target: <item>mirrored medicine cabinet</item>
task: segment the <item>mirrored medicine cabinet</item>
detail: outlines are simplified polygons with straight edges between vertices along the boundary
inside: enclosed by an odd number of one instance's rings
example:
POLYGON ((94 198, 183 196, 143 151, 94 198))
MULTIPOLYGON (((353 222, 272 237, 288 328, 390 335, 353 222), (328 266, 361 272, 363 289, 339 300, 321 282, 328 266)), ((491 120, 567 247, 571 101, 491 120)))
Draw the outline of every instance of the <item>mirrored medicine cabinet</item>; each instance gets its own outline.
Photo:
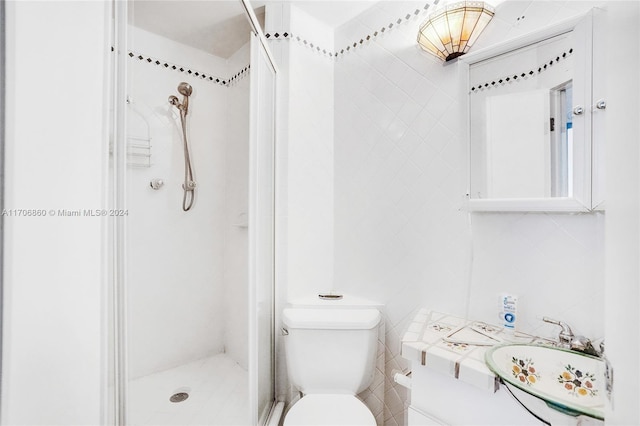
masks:
POLYGON ((599 48, 599 41, 593 34, 598 12, 593 10, 586 15, 554 25, 537 32, 461 57, 458 62, 461 78, 467 139, 467 209, 471 211, 542 211, 587 212, 603 208, 602 136, 606 104, 595 61, 599 48))

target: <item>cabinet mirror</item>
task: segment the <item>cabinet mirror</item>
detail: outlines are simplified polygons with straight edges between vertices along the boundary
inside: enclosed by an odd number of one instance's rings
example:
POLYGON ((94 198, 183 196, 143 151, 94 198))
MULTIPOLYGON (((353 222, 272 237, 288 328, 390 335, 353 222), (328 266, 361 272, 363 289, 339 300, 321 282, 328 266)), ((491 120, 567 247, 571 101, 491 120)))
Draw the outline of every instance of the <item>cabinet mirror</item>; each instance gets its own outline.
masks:
POLYGON ((468 210, 501 211, 591 211, 591 116, 586 105, 591 105, 591 16, 589 15, 461 58, 459 62, 466 101, 468 136, 468 210))

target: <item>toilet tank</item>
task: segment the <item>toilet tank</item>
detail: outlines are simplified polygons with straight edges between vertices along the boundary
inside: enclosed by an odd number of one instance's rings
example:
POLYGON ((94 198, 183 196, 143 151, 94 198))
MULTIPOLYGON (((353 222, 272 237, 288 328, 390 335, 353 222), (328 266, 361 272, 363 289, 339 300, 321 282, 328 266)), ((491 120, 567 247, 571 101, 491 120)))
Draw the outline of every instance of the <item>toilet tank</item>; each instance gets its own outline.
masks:
POLYGON ((374 378, 378 336, 378 327, 381 317, 380 312, 376 309, 289 308, 283 311, 283 322, 288 333, 284 340, 288 375, 293 385, 305 394, 313 393, 356 394, 367 388, 374 378))

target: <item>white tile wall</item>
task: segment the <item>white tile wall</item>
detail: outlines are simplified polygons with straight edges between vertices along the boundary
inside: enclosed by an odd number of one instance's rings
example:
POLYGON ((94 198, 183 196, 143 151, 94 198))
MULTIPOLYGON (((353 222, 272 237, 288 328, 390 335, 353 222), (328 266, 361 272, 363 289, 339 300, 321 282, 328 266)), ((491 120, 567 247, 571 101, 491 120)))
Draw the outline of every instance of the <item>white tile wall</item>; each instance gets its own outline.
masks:
MULTIPOLYGON (((151 140, 151 167, 130 169, 128 175, 129 232, 128 324, 130 375, 138 377, 227 350, 242 366, 247 366, 247 229, 237 225, 246 222, 248 167, 248 78, 244 77, 227 87, 131 58, 131 121, 137 133, 143 132, 147 123, 151 140), (187 119, 190 150, 197 188, 195 206, 188 212, 182 212, 183 149, 179 116, 166 100, 170 94, 178 96, 177 87, 182 80, 194 86, 187 119), (152 178, 162 178, 166 185, 156 192, 148 186, 152 178)), ((151 33, 132 27, 133 50, 202 72, 227 78, 249 64, 248 44, 227 61, 151 33)))
MULTIPOLYGON (((603 297, 604 214, 468 214, 461 211, 465 189, 463 153, 464 143, 459 126, 460 95, 455 64, 445 64, 419 49, 415 42, 416 30, 427 13, 422 13, 339 57, 333 68, 321 65, 308 48, 305 54, 295 42, 275 42, 276 50, 287 50, 287 103, 292 105, 307 96, 320 79, 320 73, 333 72, 333 105, 321 102, 306 110, 314 119, 333 110, 333 156, 316 164, 296 146, 288 145, 286 196, 289 216, 293 211, 300 217, 318 207, 308 195, 317 192, 317 179, 295 186, 300 170, 315 178, 333 179, 333 225, 334 275, 333 288, 385 303, 386 307, 386 387, 384 421, 390 424, 404 424, 405 391, 390 381, 392 371, 409 367, 399 356, 399 337, 416 309, 423 306, 495 323, 498 293, 509 292, 520 295, 520 329, 552 337, 557 331, 541 322, 542 315, 554 316, 573 324, 577 331, 596 338, 603 336, 603 297), (303 63, 313 64, 313 70, 305 69, 303 63)), ((603 2, 506 1, 499 5, 494 20, 474 48, 479 49, 587 11, 603 2)), ((286 256, 288 293, 315 290, 318 286, 315 274, 330 246, 292 256, 301 239, 317 236, 316 220, 298 221, 288 220, 286 256), (291 281, 292 272, 303 279, 291 281), (291 264, 306 266, 297 270, 291 264)), ((380 2, 334 32, 334 49, 338 51, 403 16, 425 6, 425 2, 380 2)), ((298 124, 315 134, 315 121, 291 120, 294 130, 298 124)), ((272 29, 285 28, 290 16, 284 11, 272 29)), ((331 197, 331 193, 320 192, 323 197, 331 197)), ((307 31, 304 37, 314 39, 307 31)))
MULTIPOLYGON (((462 152, 464 142, 458 127, 459 94, 455 65, 445 65, 416 47, 415 38, 419 20, 399 26, 339 59, 335 66, 335 188, 335 287, 385 303, 387 308, 387 364, 397 368, 408 367, 399 357, 398 337, 415 309, 422 306, 494 322, 498 311, 497 294, 503 291, 519 294, 522 330, 554 335, 556 331, 541 324, 542 315, 554 316, 571 323, 581 332, 594 337, 603 336, 603 214, 576 215, 520 214, 468 214, 460 211, 464 192, 462 152)), ((556 2, 505 2, 497 9, 495 21, 475 48, 479 48, 587 10, 594 3, 556 2)), ((336 31, 336 48, 364 28, 373 28, 411 6, 383 2, 336 31)), ((398 399, 405 396, 403 388, 392 385, 388 368, 384 420, 389 424, 405 424, 398 399)))
POLYGON ((500 292, 515 292, 519 297, 519 321, 516 328, 545 337, 557 336, 558 328, 541 322, 543 316, 561 319, 573 326, 575 332, 595 338, 603 337, 604 325, 604 307, 602 302, 604 293, 604 213, 570 215, 512 214, 507 218, 495 214, 491 215, 479 214, 473 216, 474 252, 470 316, 489 322, 497 322, 500 292))

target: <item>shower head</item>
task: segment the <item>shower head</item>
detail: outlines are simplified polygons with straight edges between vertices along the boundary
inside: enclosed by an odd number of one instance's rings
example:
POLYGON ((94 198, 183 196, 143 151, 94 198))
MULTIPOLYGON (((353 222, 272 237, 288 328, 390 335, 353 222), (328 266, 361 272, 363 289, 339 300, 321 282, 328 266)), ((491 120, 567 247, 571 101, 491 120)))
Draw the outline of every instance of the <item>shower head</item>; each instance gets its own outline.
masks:
POLYGON ((189 97, 192 93, 192 86, 185 82, 181 82, 178 87, 178 92, 184 96, 181 104, 177 97, 173 95, 169 96, 168 101, 170 104, 178 108, 181 112, 181 116, 185 117, 188 112, 189 106, 189 97))
POLYGON ((189 97, 187 96, 191 96, 192 92, 192 86, 189 84, 185 82, 181 82, 178 87, 178 92, 183 95, 189 97))

